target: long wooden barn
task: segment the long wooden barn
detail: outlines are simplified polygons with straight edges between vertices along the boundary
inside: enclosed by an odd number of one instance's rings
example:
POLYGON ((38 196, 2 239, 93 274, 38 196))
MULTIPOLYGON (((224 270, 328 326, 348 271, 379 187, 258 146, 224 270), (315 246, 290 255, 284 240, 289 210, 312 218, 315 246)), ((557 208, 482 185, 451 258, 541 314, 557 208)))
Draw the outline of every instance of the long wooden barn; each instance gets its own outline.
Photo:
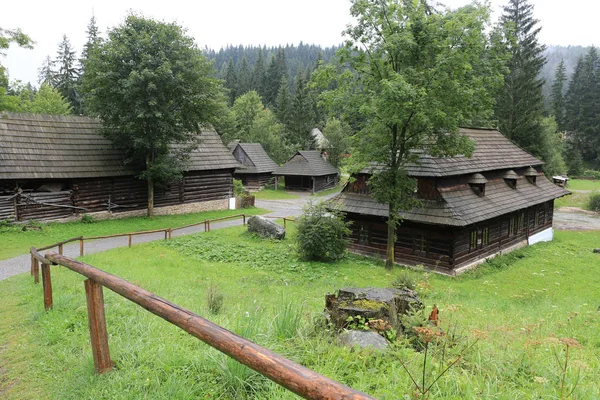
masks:
POLYGON ((277 178, 271 174, 278 166, 268 155, 260 143, 232 143, 229 146, 235 159, 242 165, 234 171, 234 178, 240 179, 245 187, 251 190, 257 190, 262 188, 277 178))
MULTIPOLYGON (((421 264, 443 273, 454 274, 476 265, 489 257, 529 244, 553 239, 552 227, 554 199, 571 193, 549 182, 541 171, 542 162, 515 145, 496 130, 472 129, 461 129, 461 133, 475 141, 475 149, 471 159, 463 156, 440 158, 422 155, 418 164, 408 166, 408 174, 417 180, 417 195, 422 203, 421 207, 402 214, 403 221, 397 231, 395 246, 396 262, 409 265, 421 264)), ((377 202, 370 195, 367 182, 370 176, 370 170, 364 170, 334 199, 352 222, 351 249, 359 253, 386 256, 388 206, 377 202)))
MULTIPOLYGON (((0 219, 14 221, 61 219, 84 213, 134 213, 147 207, 147 189, 145 181, 135 178, 135 171, 124 163, 125 155, 100 134, 101 124, 99 120, 74 116, 55 116, 9 113, 0 113, 0 219)), ((239 165, 214 131, 203 131, 200 135, 200 146, 191 153, 183 179, 155 189, 155 205, 157 213, 185 212, 227 208, 233 192, 232 173, 239 165)))
POLYGON ((273 175, 279 176, 283 176, 285 180, 285 188, 290 190, 310 191, 314 193, 337 186, 339 179, 339 171, 323 157, 319 151, 313 150, 299 150, 288 161, 287 163, 273 171, 273 175))

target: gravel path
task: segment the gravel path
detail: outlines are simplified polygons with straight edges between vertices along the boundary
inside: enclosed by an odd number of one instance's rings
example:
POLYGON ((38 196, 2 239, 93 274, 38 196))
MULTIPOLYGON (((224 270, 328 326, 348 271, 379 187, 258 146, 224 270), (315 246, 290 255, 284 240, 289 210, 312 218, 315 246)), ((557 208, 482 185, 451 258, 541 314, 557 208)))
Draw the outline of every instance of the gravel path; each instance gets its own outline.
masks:
MULTIPOLYGON (((289 217, 295 217, 301 214, 303 205, 311 198, 309 193, 296 193, 300 198, 285 200, 256 200, 255 206, 272 211, 266 216, 289 217)), ((0 281, 21 273, 30 272, 31 259, 29 253, 15 258, 0 261, 0 281)), ((128 236, 111 238, 85 242, 85 254, 96 253, 119 247, 124 247, 128 246, 128 236)), ((133 236, 133 244, 146 242, 164 239, 164 233, 160 232, 151 234, 133 236)), ((64 246, 63 254, 69 257, 75 258, 79 256, 79 242, 75 242, 64 246)), ((211 224, 211 230, 241 225, 243 221, 240 219, 227 221, 217 222, 211 224)), ((173 232, 173 237, 187 235, 202 232, 204 228, 203 224, 198 226, 179 230, 173 232)))

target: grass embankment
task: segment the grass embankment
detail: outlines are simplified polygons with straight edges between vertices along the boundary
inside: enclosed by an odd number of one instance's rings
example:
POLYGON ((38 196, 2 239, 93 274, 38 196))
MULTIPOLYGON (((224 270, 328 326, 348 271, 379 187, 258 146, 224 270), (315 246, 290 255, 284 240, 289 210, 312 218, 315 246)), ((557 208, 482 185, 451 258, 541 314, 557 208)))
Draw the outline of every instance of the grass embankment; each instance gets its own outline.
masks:
POLYGON ((575 207, 590 210, 589 199, 590 201, 590 192, 577 192, 580 191, 595 191, 600 189, 600 181, 594 180, 572 179, 574 180, 569 180, 567 189, 573 191, 571 195, 560 198, 555 201, 555 208, 568 207, 575 207))
POLYGON ((278 200, 297 199, 301 197, 296 194, 289 192, 282 188, 278 188, 278 190, 270 189, 264 189, 257 192, 253 192, 252 195, 254 195, 256 199, 267 200, 278 200))
POLYGON ((598 180, 573 179, 568 181, 568 185, 567 189, 570 190, 600 190, 600 181, 598 180))
POLYGON ((156 216, 152 218, 140 217, 96 221, 85 223, 81 221, 65 223, 53 223, 39 224, 41 231, 31 230, 23 231, 23 225, 0 225, 0 260, 6 259, 28 253, 31 246, 41 247, 79 236, 89 237, 150 230, 166 228, 173 228, 206 220, 244 213, 250 215, 261 214, 268 211, 257 208, 249 208, 241 210, 227 210, 203 212, 178 215, 170 215, 156 216))
MULTIPOLYGON (((600 274, 595 271, 600 255, 591 253, 600 240, 600 232, 557 232, 555 242, 540 244, 493 260, 479 269, 456 278, 409 272, 417 280, 428 312, 434 303, 440 310, 440 322, 452 346, 439 348, 424 377, 429 383, 471 343, 478 341, 432 388, 431 399, 554 399, 562 398, 600 399, 600 384, 597 379, 600 368, 600 294, 600 274), (575 338, 581 345, 569 348, 567 369, 562 369, 566 353, 560 338, 575 338)), ((333 333, 314 327, 324 307, 324 295, 344 286, 389 286, 402 270, 387 271, 378 261, 354 256, 334 264, 300 262, 294 256, 291 234, 282 242, 260 241, 239 227, 85 256, 85 261, 124 278, 336 380, 381 399, 410 398, 415 389, 399 360, 420 380, 423 355, 400 343, 393 351, 383 354, 338 347, 333 333), (223 310, 214 316, 208 313, 207 293, 213 285, 223 296, 223 310)), ((0 283, 1 310, 0 351, 3 366, 0 374, 0 396, 8 399, 39 398, 171 399, 180 398, 290 399, 294 396, 141 308, 105 289, 109 339, 115 370, 103 376, 94 376, 87 323, 83 278, 64 268, 53 268, 54 310, 44 313, 41 287, 33 284, 29 276, 21 275, 0 283)))

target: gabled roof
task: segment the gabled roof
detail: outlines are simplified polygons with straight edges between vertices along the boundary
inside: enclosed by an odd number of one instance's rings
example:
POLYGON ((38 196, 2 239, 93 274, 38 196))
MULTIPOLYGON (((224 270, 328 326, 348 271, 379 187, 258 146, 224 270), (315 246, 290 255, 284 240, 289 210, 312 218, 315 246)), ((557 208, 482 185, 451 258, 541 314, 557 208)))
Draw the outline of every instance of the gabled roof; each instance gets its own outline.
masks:
POLYGON ((273 175, 305 176, 323 176, 327 175, 338 174, 338 170, 321 156, 321 152, 314 150, 302 150, 297 152, 287 163, 273 171, 273 175))
MULTIPOLYGON (((439 201, 429 200, 423 200, 423 206, 402 215, 406 220, 423 223, 440 225, 465 226, 484 221, 489 219, 561 197, 570 193, 552 183, 542 175, 537 178, 536 183, 531 183, 522 176, 518 177, 516 188, 512 188, 505 182, 500 173, 496 173, 488 177, 484 196, 480 196, 474 193, 467 182, 468 176, 464 177, 463 182, 450 181, 446 183, 442 182, 438 188, 441 197, 439 201)), ((369 195, 347 192, 345 190, 331 200, 340 204, 342 210, 347 212, 384 217, 388 217, 388 208, 386 204, 379 203, 369 195)))
POLYGON ((420 154, 418 163, 407 166, 409 175, 415 177, 438 177, 468 174, 478 172, 534 166, 541 166, 543 162, 520 148, 503 135, 498 130, 467 128, 461 128, 459 132, 476 142, 472 157, 459 156, 453 157, 434 157, 425 153, 420 154))
POLYGON ((254 165, 252 166, 244 165, 236 170, 236 173, 246 174, 251 173, 272 173, 278 166, 267 154, 261 144, 257 143, 237 143, 231 150, 233 154, 236 148, 240 148, 246 155, 248 159, 254 165))
MULTIPOLYGON (((56 116, 2 112, 0 116, 0 179, 57 179, 107 177, 131 175, 136 172, 122 162, 126 156, 119 150, 114 148, 111 142, 100 134, 102 126, 100 120, 78 116, 56 116)), ((187 170, 232 169, 240 166, 223 144, 217 133, 212 131, 203 131, 200 136, 201 142, 198 149, 192 151, 187 170)))

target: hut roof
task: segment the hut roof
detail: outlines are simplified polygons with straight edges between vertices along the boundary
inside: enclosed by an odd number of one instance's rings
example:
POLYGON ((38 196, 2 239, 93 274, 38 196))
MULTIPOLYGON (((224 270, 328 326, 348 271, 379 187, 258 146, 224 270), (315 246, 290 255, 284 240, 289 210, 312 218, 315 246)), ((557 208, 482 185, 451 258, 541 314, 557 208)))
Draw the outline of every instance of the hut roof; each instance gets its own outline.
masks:
MULTIPOLYGON (((478 172, 534 166, 540 166, 544 163, 516 145, 498 131, 490 129, 461 128, 459 132, 474 141, 475 147, 471 158, 460 155, 453 157, 435 157, 428 154, 424 151, 420 151, 418 163, 407 165, 409 175, 415 177, 442 177, 447 176, 469 174, 478 172)), ((367 168, 362 172, 369 173, 377 168, 372 166, 367 168)))
POLYGON ((230 149, 233 153, 238 146, 246 155, 248 160, 252 165, 244 165, 236 170, 236 173, 244 174, 265 173, 272 173, 278 166, 268 155, 260 143, 238 143, 231 148, 230 149))
MULTIPOLYGON (((56 179, 108 177, 131 175, 135 172, 124 164, 125 155, 119 150, 114 148, 111 142, 101 135, 102 124, 99 120, 81 116, 56 116, 2 112, 0 116, 0 179, 56 179)), ((201 145, 190 155, 188 170, 231 169, 239 165, 224 145, 216 132, 205 131, 200 134, 201 145)))
MULTIPOLYGON (((534 185, 521 177, 525 182, 518 184, 515 189, 508 187, 500 176, 488 180, 484 196, 479 196, 472 191, 466 181, 458 185, 454 182, 449 182, 438 187, 441 197, 440 201, 423 200, 423 206, 401 214, 405 220, 429 224, 457 226, 465 226, 476 223, 551 200, 571 193, 553 184, 541 174, 534 185)), ((388 208, 386 204, 379 203, 368 195, 348 192, 344 191, 331 200, 340 204, 342 211, 384 217, 388 217, 388 208)))
POLYGON ((323 176, 327 175, 338 174, 338 170, 321 156, 321 152, 314 150, 300 150, 285 164, 277 168, 273 173, 274 175, 305 176, 323 176))

